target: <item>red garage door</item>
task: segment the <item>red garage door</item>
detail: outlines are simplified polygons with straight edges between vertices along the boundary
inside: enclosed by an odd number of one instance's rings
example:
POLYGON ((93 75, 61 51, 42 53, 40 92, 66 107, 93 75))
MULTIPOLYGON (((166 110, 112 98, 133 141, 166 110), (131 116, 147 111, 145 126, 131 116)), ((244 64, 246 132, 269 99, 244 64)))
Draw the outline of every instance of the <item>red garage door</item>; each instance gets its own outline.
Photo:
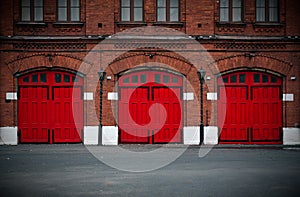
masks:
POLYGON ((163 72, 145 71, 143 72, 135 72, 122 76, 119 80, 119 98, 119 139, 120 143, 180 143, 182 140, 182 101, 181 97, 182 93, 182 77, 171 73, 163 72))
POLYGON ((82 93, 83 79, 73 74, 62 72, 47 71, 49 72, 41 72, 31 73, 21 77, 18 80, 19 88, 18 111, 18 117, 19 139, 21 143, 52 143, 81 142, 81 135, 83 128, 83 106, 82 93))
POLYGON ((221 133, 220 132, 219 143, 233 143, 256 144, 282 144, 282 110, 281 91, 282 81, 281 79, 270 74, 255 72, 240 72, 223 76, 218 79, 219 88, 218 113, 219 115, 218 122, 221 133))

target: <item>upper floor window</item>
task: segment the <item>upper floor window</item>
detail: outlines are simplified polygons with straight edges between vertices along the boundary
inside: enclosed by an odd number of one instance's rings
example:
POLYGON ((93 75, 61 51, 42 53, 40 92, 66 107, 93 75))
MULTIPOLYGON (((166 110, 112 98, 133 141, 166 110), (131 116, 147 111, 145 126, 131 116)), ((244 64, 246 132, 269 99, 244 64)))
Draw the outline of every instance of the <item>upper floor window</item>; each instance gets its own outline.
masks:
POLYGON ((179 20, 179 0, 157 0, 157 21, 160 22, 178 22, 179 20))
POLYGON ((121 0, 121 21, 135 22, 139 21, 143 21, 143 0, 121 0))
POLYGON ((80 0, 58 0, 58 21, 80 21, 80 0))
POLYGON ((38 22, 43 21, 43 0, 21 0, 21 21, 34 22, 38 22))
POLYGON ((279 20, 279 1, 277 0, 256 0, 256 21, 259 22, 278 22, 279 20))
POLYGON ((242 0, 220 0, 220 22, 241 22, 242 20, 242 0))

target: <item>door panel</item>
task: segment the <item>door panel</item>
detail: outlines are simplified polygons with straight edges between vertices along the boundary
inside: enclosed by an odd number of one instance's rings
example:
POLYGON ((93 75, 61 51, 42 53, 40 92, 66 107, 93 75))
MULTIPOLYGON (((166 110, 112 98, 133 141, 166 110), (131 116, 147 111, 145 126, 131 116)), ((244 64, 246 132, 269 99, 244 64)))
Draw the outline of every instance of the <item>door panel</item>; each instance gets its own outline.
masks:
POLYGON ((63 87, 53 87, 53 106, 54 104, 53 111, 53 142, 81 142, 81 136, 82 128, 77 128, 76 125, 81 125, 82 120, 81 116, 75 115, 83 113, 82 105, 78 105, 81 101, 81 97, 77 95, 81 95, 81 88, 63 87), (75 95, 73 99, 73 97, 73 90, 75 95), (76 119, 79 122, 75 122, 76 119), (73 106, 74 104, 74 108, 72 108, 73 106))
POLYGON ((138 127, 145 125, 149 123, 150 119, 148 112, 149 112, 149 88, 145 87, 140 87, 138 88, 122 88, 120 92, 121 92, 121 99, 119 103, 119 117, 120 141, 122 143, 149 143, 149 130, 145 128, 138 127))
POLYGON ((230 141, 234 138, 234 141, 248 141, 248 134, 247 107, 248 103, 247 96, 247 87, 220 87, 222 93, 227 95, 221 95, 220 98, 221 105, 226 105, 226 112, 224 124, 221 131, 220 137, 220 141, 230 141))
POLYGON ((20 98, 18 103, 19 111, 18 115, 19 125, 19 129, 21 137, 20 138, 20 142, 48 142, 48 136, 49 124, 48 122, 49 112, 48 88, 44 87, 21 87, 19 94, 20 98))
POLYGON ((218 123, 221 133, 219 139, 220 143, 235 143, 258 144, 278 144, 282 143, 282 111, 281 90, 282 80, 279 78, 265 73, 255 72, 240 72, 222 76, 224 77, 218 79, 219 87, 218 114, 218 123), (223 120, 225 120, 223 125, 223 120))
MULTIPOLYGON (((173 143, 177 143, 181 142, 181 132, 179 128, 181 127, 181 104, 179 99, 180 97, 181 92, 180 88, 155 87, 153 87, 153 103, 158 103, 162 104, 164 108, 160 108, 160 110, 164 110, 165 108, 166 114, 166 120, 161 129, 155 129, 154 131, 154 135, 153 142, 156 143, 165 143, 169 142, 173 143)), ((164 114, 162 113, 164 112, 160 111, 156 114, 159 115, 164 114)), ((161 124, 162 123, 158 123, 156 128, 159 128, 161 124)))
POLYGON ((181 126, 182 120, 181 97, 182 77, 168 73, 153 71, 147 71, 145 72, 135 72, 122 76, 119 80, 119 96, 119 121, 120 143, 180 143, 182 140, 182 124, 181 126))
POLYGON ((45 71, 41 72, 35 72, 19 77, 18 81, 19 87, 18 112, 18 123, 20 138, 20 142, 39 143, 68 142, 81 142, 80 136, 83 129, 83 107, 82 92, 81 88, 83 84, 83 80, 79 77, 75 78, 75 75, 69 73, 53 71, 45 71))
POLYGON ((279 141, 281 138, 281 131, 280 133, 281 126, 281 122, 282 116, 280 112, 282 111, 281 105, 280 94, 280 87, 253 87, 251 92, 252 98, 252 109, 253 119, 252 123, 253 127, 252 134, 252 141, 279 141))

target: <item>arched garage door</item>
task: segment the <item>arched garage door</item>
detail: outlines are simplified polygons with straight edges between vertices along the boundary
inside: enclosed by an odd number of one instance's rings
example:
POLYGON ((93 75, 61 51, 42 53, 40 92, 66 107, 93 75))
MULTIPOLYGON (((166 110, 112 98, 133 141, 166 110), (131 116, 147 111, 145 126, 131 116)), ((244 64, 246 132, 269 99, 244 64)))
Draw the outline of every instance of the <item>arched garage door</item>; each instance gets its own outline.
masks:
POLYGON ((233 143, 256 144, 282 144, 282 101, 281 96, 282 82, 281 78, 266 73, 256 72, 239 72, 222 76, 218 80, 219 89, 218 108, 218 123, 221 132, 219 138, 219 143, 233 143), (224 119, 224 124, 222 124, 224 119))
POLYGON ((73 74, 64 72, 48 71, 44 71, 42 72, 35 72, 19 77, 18 82, 19 87, 18 94, 18 117, 19 141, 22 143, 66 143, 81 142, 81 135, 83 128, 83 103, 82 94, 83 80, 81 77, 77 77, 73 74))
POLYGON ((139 72, 134 72, 120 77, 119 82, 119 139, 120 143, 182 143, 182 76, 167 72, 157 71, 141 71, 139 72))

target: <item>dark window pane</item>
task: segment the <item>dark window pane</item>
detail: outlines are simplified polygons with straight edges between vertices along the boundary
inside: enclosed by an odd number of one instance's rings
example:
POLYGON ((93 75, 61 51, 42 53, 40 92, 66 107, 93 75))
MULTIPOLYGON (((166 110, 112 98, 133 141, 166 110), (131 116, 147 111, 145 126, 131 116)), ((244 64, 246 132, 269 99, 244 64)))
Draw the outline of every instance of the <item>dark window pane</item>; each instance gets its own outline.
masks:
POLYGON ((229 1, 227 0, 221 0, 220 3, 220 21, 223 22, 228 22, 229 20, 229 1))
POLYGON ((170 0, 170 7, 178 7, 179 5, 178 4, 178 0, 170 0))
POLYGON ((66 21, 67 19, 67 8, 58 8, 58 20, 61 21, 66 21))
POLYGON ((34 74, 33 76, 32 74, 32 82, 38 82, 38 74, 34 74))
POLYGON ((137 7, 142 7, 143 3, 143 0, 134 0, 134 6, 137 7))
POLYGON ((121 20, 124 21, 130 21, 130 8, 122 8, 121 13, 121 20))
POLYGON ((178 83, 178 78, 174 77, 172 77, 172 83, 178 83))
POLYGON ((131 6, 130 5, 130 0, 122 0, 122 4, 121 2, 122 7, 126 6, 127 7, 131 6))
POLYGON ((265 9, 263 8, 257 8, 256 11, 256 21, 260 22, 264 22, 265 20, 265 9))
POLYGON ((73 7, 74 6, 79 7, 79 0, 71 0, 71 6, 73 7))
POLYGON ((130 0, 122 0, 121 3, 121 21, 130 21, 130 0))
POLYGON ((61 81, 61 74, 55 74, 55 81, 56 83, 60 83, 61 81))
POLYGON ((277 7, 278 5, 278 0, 269 0, 269 7, 277 7))
POLYGON ((42 7, 43 5, 43 0, 35 0, 34 2, 34 6, 37 7, 42 7))
POLYGON ((159 74, 155 74, 155 81, 156 83, 160 83, 160 75, 159 74))
POLYGON ((74 76, 72 78, 72 82, 78 82, 78 78, 74 76))
POLYGON ((58 21, 67 21, 67 0, 58 0, 58 21))
POLYGON ((138 83, 138 76, 134 75, 136 76, 132 76, 132 83, 138 83))
POLYGON ((46 73, 42 73, 41 75, 40 73, 40 82, 47 82, 46 73))
POLYGON ((71 8, 71 21, 80 21, 80 16, 79 18, 80 13, 79 15, 80 11, 79 8, 71 8))
POLYGON ((23 77, 23 82, 29 82, 29 77, 25 77, 24 79, 23 77))
POLYGON ((228 7, 229 5, 229 0, 220 0, 220 7, 228 7))
POLYGON ((22 6, 30 6, 30 0, 22 0, 22 6))
POLYGON ((228 8, 220 8, 220 21, 223 22, 228 22, 229 20, 229 13, 228 8))
POLYGON ((166 8, 158 8, 157 11, 157 21, 166 21, 166 8))
POLYGON ((123 83, 129 83, 129 78, 125 78, 124 80, 123 78, 123 83))
POLYGON ((278 11, 279 13, 278 4, 278 0, 269 0, 269 21, 272 22, 278 22, 279 18, 279 14, 278 11))
POLYGON ((157 0, 157 21, 166 21, 166 0, 157 0))
POLYGON ((134 21, 142 21, 143 19, 143 9, 141 8, 134 8, 134 21))
POLYGON ((279 19, 278 14, 278 9, 276 8, 269 8, 269 21, 272 22, 278 22, 278 17, 279 19))
POLYGON ((170 21, 179 21, 179 9, 177 8, 170 8, 170 21))
POLYGON ((143 74, 141 75, 140 76, 140 82, 142 83, 146 83, 146 76, 147 75, 143 74))
POLYGON ((64 75, 64 82, 69 83, 70 81, 70 76, 68 75, 64 75))
POLYGON ((61 7, 66 7, 67 5, 67 0, 58 0, 58 6, 61 7))
POLYGON ((230 75, 230 82, 232 83, 236 83, 237 81, 237 76, 236 75, 232 75, 231 77, 230 75))
POLYGON ((157 0, 157 3, 158 7, 166 7, 166 0, 157 0))
POLYGON ((35 14, 34 19, 36 21, 43 21, 43 8, 35 8, 34 11, 34 16, 35 14))
POLYGON ((256 0, 256 6, 259 7, 265 7, 265 0, 256 0))
POLYGON ((241 7, 241 4, 242 0, 232 0, 232 6, 235 7, 241 7))
POLYGON ((163 82, 165 83, 169 83, 170 79, 170 77, 168 76, 163 76, 163 82))
POLYGON ((245 83, 246 79, 246 78, 245 74, 240 74, 239 77, 239 82, 241 83, 245 83))
POLYGON ((255 83, 259 83, 260 81, 260 74, 254 74, 254 81, 255 83))
POLYGON ((226 78, 223 78, 223 82, 225 83, 228 83, 228 77, 224 77, 226 78))
POLYGON ((271 82, 273 83, 277 83, 277 78, 273 77, 271 77, 271 82))
POLYGON ((26 7, 23 7, 22 10, 22 21, 30 21, 30 8, 26 7))
POLYGON ((242 21, 242 0, 233 0, 232 3, 232 21, 234 22, 238 21, 242 21))
POLYGON ((265 21, 265 0, 256 0, 256 21, 263 22, 265 21))
POLYGON ((233 8, 232 11, 232 20, 233 22, 237 22, 242 20, 241 16, 242 12, 241 8, 233 8))
POLYGON ((264 75, 262 77, 262 81, 263 83, 267 83, 268 81, 268 76, 264 75))
POLYGON ((22 0, 21 3, 21 8, 22 6, 21 13, 21 20, 24 21, 30 21, 30 0, 22 0))

